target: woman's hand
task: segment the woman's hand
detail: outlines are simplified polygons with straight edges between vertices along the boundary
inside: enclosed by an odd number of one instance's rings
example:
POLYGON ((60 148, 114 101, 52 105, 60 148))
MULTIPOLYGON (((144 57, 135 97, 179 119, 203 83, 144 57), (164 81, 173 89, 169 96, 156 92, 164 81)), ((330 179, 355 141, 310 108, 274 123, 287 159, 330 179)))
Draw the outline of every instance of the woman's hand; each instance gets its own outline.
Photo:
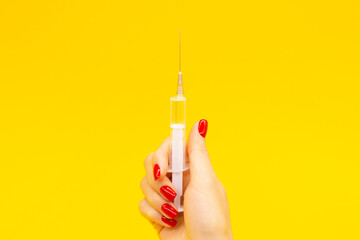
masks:
POLYGON ((158 233, 160 238, 165 240, 169 239, 173 240, 182 239, 219 239, 224 240, 229 239, 233 239, 230 221, 228 202, 225 189, 217 178, 210 161, 205 142, 205 138, 207 130, 207 120, 201 120, 192 127, 188 140, 187 147, 187 158, 190 164, 190 171, 184 172, 184 213, 178 213, 176 207, 172 202, 176 195, 176 191, 170 179, 171 175, 167 174, 169 158, 170 144, 169 138, 165 139, 156 152, 151 154, 145 159, 144 163, 146 175, 141 182, 141 189, 146 197, 140 201, 139 208, 141 213, 154 227, 158 233))

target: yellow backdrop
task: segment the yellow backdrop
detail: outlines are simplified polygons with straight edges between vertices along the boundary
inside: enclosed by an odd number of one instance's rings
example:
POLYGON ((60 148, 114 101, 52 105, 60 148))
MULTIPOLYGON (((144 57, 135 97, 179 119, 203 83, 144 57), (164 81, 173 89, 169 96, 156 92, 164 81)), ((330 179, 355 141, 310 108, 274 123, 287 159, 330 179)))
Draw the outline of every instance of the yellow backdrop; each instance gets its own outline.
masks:
POLYGON ((0 1, 0 239, 157 239, 154 229, 138 213, 138 203, 142 197, 139 183, 144 174, 143 159, 169 135, 169 97, 175 93, 178 63, 178 29, 182 29, 183 47, 183 70, 187 107, 187 129, 197 120, 205 117, 209 122, 207 143, 216 173, 226 188, 230 203, 233 232, 236 239, 360 239, 359 224, 360 99, 359 95, 360 59, 360 8, 357 0, 321 1, 306 0, 298 1, 104 1, 0 1))

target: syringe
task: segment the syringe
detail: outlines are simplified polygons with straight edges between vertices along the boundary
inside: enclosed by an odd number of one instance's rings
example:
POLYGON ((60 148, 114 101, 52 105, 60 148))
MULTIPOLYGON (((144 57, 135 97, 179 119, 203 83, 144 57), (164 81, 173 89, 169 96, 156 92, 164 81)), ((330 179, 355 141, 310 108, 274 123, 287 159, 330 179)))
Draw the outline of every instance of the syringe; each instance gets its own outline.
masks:
POLYGON ((179 35, 179 70, 177 88, 177 95, 170 98, 170 124, 171 148, 170 155, 169 168, 168 172, 172 172, 172 182, 176 190, 177 194, 174 200, 174 204, 178 207, 178 213, 183 211, 182 197, 183 193, 183 172, 189 168, 185 161, 185 137, 186 133, 185 129, 186 123, 185 119, 186 103, 186 99, 184 95, 182 76, 181 69, 181 35, 179 35))

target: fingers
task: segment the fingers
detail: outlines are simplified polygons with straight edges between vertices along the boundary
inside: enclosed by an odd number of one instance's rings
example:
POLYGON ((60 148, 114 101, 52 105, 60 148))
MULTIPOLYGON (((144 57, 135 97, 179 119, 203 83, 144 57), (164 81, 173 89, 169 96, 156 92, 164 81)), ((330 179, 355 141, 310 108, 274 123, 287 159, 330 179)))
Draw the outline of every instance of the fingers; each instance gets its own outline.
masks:
POLYGON ((139 204, 139 210, 143 217, 147 219, 152 222, 154 222, 160 225, 167 227, 172 227, 176 226, 177 222, 175 219, 169 219, 163 216, 155 209, 150 205, 148 201, 145 198, 141 200, 139 204))
POLYGON ((211 163, 206 146, 205 138, 207 131, 208 122, 204 119, 194 124, 190 132, 188 139, 187 145, 187 149, 190 165, 191 172, 196 176, 208 176, 209 172, 213 172, 213 169, 211 163))
POLYGON ((144 177, 140 183, 141 189, 147 200, 153 208, 154 208, 163 215, 170 219, 172 219, 176 217, 178 213, 176 206, 171 202, 166 201, 160 194, 153 189, 149 183, 148 184, 147 178, 144 177))
POLYGON ((175 188, 169 178, 165 176, 167 172, 168 157, 169 153, 167 149, 167 139, 163 143, 155 153, 152 153, 145 159, 144 164, 146 175, 148 182, 154 190, 158 193, 166 200, 171 202, 175 199, 176 193, 175 188), (156 169, 156 165, 161 166, 159 171, 162 171, 161 176, 155 180, 154 169, 156 169), (164 163, 166 163, 166 167, 163 167, 164 163))
POLYGON ((144 164, 146 175, 142 180, 140 185, 146 199, 142 199, 139 205, 139 210, 144 217, 150 221, 162 226, 169 227, 175 226, 177 222, 174 218, 177 216, 178 212, 176 207, 172 202, 176 195, 175 188, 170 180, 166 175, 168 170, 169 155, 170 149, 170 139, 166 138, 155 153, 152 153, 144 159, 144 164))
POLYGON ((170 139, 166 138, 155 153, 151 153, 145 158, 144 163, 146 177, 142 179, 140 185, 145 197, 139 204, 139 209, 142 215, 151 222, 166 227, 174 227, 177 222, 174 218, 177 216, 178 212, 176 207, 172 202, 176 195, 175 187, 166 175, 168 170, 170 149, 170 139))
POLYGON ((162 179, 167 174, 169 161, 170 145, 170 139, 168 136, 161 144, 155 153, 153 160, 153 170, 154 180, 162 179))

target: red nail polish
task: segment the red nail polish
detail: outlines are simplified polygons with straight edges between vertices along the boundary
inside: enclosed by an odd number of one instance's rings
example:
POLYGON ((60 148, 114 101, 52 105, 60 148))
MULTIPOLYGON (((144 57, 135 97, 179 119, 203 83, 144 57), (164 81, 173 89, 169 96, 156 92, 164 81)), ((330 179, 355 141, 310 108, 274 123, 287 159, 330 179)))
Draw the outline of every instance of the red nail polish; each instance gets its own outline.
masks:
POLYGON ((174 207, 167 203, 163 204, 161 208, 164 213, 171 218, 175 218, 177 216, 178 212, 174 207))
POLYGON ((199 122, 198 126, 198 130, 200 135, 205 138, 207 132, 208 124, 207 120, 203 119, 202 118, 199 122))
POLYGON ((176 193, 173 189, 168 186, 165 185, 160 188, 160 191, 165 198, 166 198, 171 202, 173 201, 177 194, 176 193))
POLYGON ((158 164, 155 164, 153 171, 155 182, 160 176, 160 168, 158 164))
POLYGON ((161 218, 164 223, 171 226, 172 227, 176 226, 177 222, 175 219, 169 219, 163 216, 161 218))

